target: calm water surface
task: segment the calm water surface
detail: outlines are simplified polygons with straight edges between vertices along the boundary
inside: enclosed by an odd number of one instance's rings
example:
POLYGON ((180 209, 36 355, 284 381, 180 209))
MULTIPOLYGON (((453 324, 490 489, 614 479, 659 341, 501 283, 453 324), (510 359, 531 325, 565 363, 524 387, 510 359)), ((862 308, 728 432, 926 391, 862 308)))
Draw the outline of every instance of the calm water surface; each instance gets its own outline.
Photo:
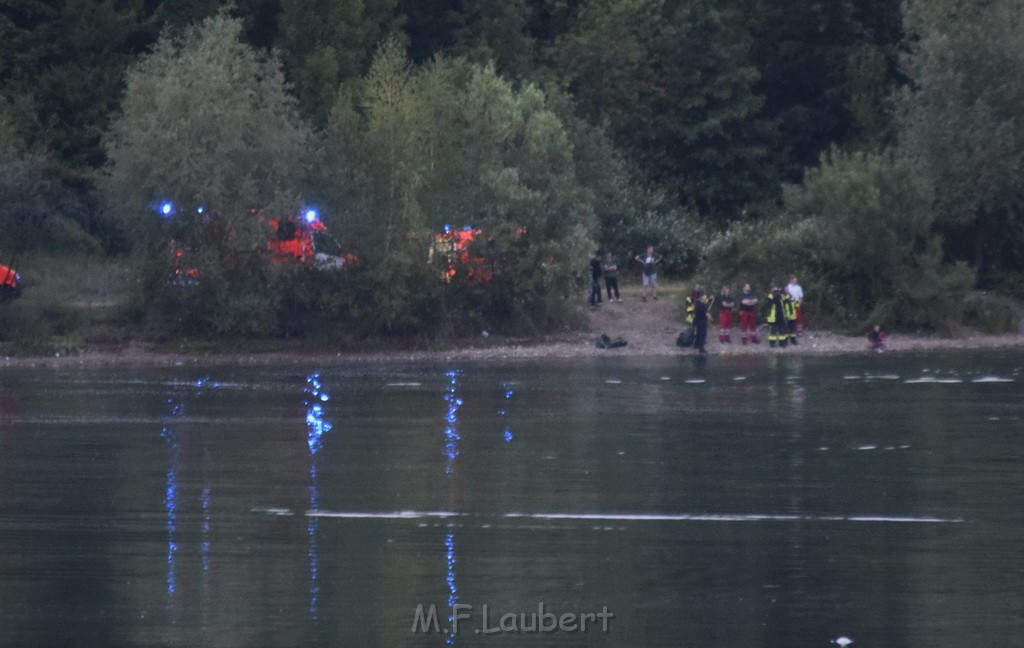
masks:
POLYGON ((0 376, 0 646, 414 646, 815 647, 846 636, 858 646, 914 647, 1024 646, 1024 359, 1011 355, 802 358, 781 355, 753 358, 590 359, 531 363, 257 369, 5 369, 0 376), (553 615, 611 612, 607 632, 597 620, 586 632, 529 632, 540 604, 553 615), (443 632, 455 606, 468 617, 454 634, 412 631, 417 605, 428 615, 432 604, 443 632), (492 632, 509 613, 520 633, 492 632))

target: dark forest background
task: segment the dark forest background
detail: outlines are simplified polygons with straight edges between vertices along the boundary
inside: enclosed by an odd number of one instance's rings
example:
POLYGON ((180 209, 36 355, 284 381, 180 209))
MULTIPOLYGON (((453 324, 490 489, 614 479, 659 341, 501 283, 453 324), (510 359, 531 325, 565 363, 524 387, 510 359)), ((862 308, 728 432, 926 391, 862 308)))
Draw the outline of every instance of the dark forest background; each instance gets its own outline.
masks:
MULTIPOLYGON (((107 259, 123 270, 130 300, 121 315, 160 335, 297 335, 345 329, 348 335, 446 333, 485 328, 543 330, 566 320, 582 289, 587 253, 608 248, 627 260, 653 242, 665 258, 664 273, 722 284, 750 281, 758 286, 799 273, 819 321, 855 330, 877 320, 890 326, 947 330, 964 323, 990 330, 1011 329, 1024 284, 1024 131, 1024 0, 475 0, 181 0, 2 0, 0 9, 0 263, 14 257, 30 284, 33 259, 107 259), (252 208, 283 213, 315 204, 337 238, 363 261, 357 269, 332 275, 270 264, 247 216, 252 208), (432 238, 446 224, 484 227, 496 271, 492 283, 447 282, 426 261, 432 238), (170 237, 190 237, 203 251, 203 280, 186 291, 168 282, 170 237), (202 206, 223 221, 217 227, 160 219, 150 207, 171 199, 183 214, 202 206)), ((42 263, 36 277, 62 274, 42 263)))

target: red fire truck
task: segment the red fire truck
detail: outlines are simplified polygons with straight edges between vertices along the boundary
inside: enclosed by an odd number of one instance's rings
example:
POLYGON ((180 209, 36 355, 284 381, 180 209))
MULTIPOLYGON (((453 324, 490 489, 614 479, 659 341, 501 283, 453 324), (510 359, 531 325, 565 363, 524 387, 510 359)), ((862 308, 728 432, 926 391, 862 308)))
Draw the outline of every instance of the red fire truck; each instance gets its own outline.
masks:
POLYGON ((6 265, 0 264, 0 303, 4 303, 20 297, 22 291, 20 274, 13 268, 6 265))
MULTIPOLYGON (((354 255, 343 251, 315 210, 309 208, 300 214, 269 218, 263 212, 254 209, 250 211, 250 216, 267 226, 267 246, 272 262, 279 264, 297 263, 322 270, 337 270, 358 264, 358 258, 354 255)), ((174 259, 174 283, 181 285, 190 285, 199 282, 200 270, 196 267, 193 250, 179 241, 172 238, 170 246, 174 259)), ((170 218, 175 214, 174 206, 167 201, 157 206, 157 211, 166 218, 170 218)), ((208 222, 212 217, 201 207, 196 210, 203 222, 208 222)))
POLYGON ((493 271, 487 264, 486 259, 471 248, 474 242, 482 238, 482 231, 477 228, 466 227, 462 229, 454 229, 445 225, 445 230, 434 235, 434 239, 428 259, 432 263, 436 255, 444 263, 444 277, 446 281, 450 281, 460 276, 465 276, 470 283, 478 284, 490 281, 493 277, 493 271))
POLYGON ((324 270, 338 270, 347 266, 355 266, 359 260, 354 254, 343 252, 341 248, 315 210, 307 210, 299 216, 266 219, 271 231, 271 238, 269 245, 273 262, 284 263, 296 262, 324 270))
MULTIPOLYGON (((435 234, 433 243, 428 258, 431 263, 436 256, 444 261, 444 276, 447 282, 463 275, 470 284, 484 284, 494 279, 494 259, 487 256, 485 248, 490 240, 482 229, 466 226, 461 229, 455 229, 446 225, 443 232, 435 234)), ((515 231, 517 236, 523 236, 526 232, 525 228, 520 228, 515 231)))

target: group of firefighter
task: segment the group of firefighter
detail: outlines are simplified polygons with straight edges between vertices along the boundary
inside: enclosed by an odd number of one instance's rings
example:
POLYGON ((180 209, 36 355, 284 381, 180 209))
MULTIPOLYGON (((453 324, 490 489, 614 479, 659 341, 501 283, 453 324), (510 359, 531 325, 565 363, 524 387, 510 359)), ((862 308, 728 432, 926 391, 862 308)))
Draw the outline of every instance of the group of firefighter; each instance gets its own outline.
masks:
POLYGON ((768 340, 770 347, 784 347, 798 344, 798 337, 803 329, 803 291, 794 275, 784 289, 779 281, 774 283, 762 303, 760 297, 754 292, 749 284, 745 284, 738 299, 732 296, 729 287, 723 287, 721 294, 716 298, 705 294, 698 284, 685 300, 686 324, 694 325, 698 313, 706 313, 709 318, 712 306, 717 300, 719 329, 718 338, 720 343, 731 343, 734 325, 734 314, 738 304, 740 339, 745 346, 748 342, 756 344, 760 343, 758 332, 758 313, 762 308, 768 328, 768 340))

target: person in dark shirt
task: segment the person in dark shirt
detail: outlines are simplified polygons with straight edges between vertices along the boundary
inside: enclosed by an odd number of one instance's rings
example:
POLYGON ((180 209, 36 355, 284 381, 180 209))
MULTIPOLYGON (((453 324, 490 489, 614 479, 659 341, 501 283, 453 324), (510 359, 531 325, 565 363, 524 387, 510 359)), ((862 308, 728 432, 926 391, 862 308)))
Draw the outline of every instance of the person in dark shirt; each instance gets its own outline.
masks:
POLYGON ((731 343, 731 331, 733 327, 733 310, 735 306, 735 301, 730 292, 729 287, 723 287, 721 293, 718 298, 719 308, 719 329, 718 338, 720 343, 731 343))
POLYGON ((879 325, 877 323, 868 334, 868 338, 870 349, 873 351, 881 353, 884 349, 884 343, 886 335, 879 325))
POLYGON ((619 290, 617 281, 618 261, 613 255, 611 251, 607 251, 602 266, 607 292, 608 301, 611 302, 614 294, 615 301, 620 302, 622 301, 619 295, 619 290))
POLYGON ((590 260, 591 286, 589 298, 589 304, 594 308, 601 305, 602 301, 601 288, 600 281, 603 275, 603 271, 599 253, 596 251, 590 260))
POLYGON ((759 300, 757 296, 752 290, 750 284, 745 284, 740 299, 740 320, 741 338, 742 344, 746 345, 749 339, 755 344, 759 344, 759 339, 757 333, 757 327, 756 310, 759 300))
POLYGON ((694 342, 694 347, 701 354, 706 353, 705 347, 707 334, 707 323, 709 318, 708 307, 708 302, 704 297, 702 293, 698 290, 693 294, 694 304, 694 318, 693 322, 695 335, 694 342))

